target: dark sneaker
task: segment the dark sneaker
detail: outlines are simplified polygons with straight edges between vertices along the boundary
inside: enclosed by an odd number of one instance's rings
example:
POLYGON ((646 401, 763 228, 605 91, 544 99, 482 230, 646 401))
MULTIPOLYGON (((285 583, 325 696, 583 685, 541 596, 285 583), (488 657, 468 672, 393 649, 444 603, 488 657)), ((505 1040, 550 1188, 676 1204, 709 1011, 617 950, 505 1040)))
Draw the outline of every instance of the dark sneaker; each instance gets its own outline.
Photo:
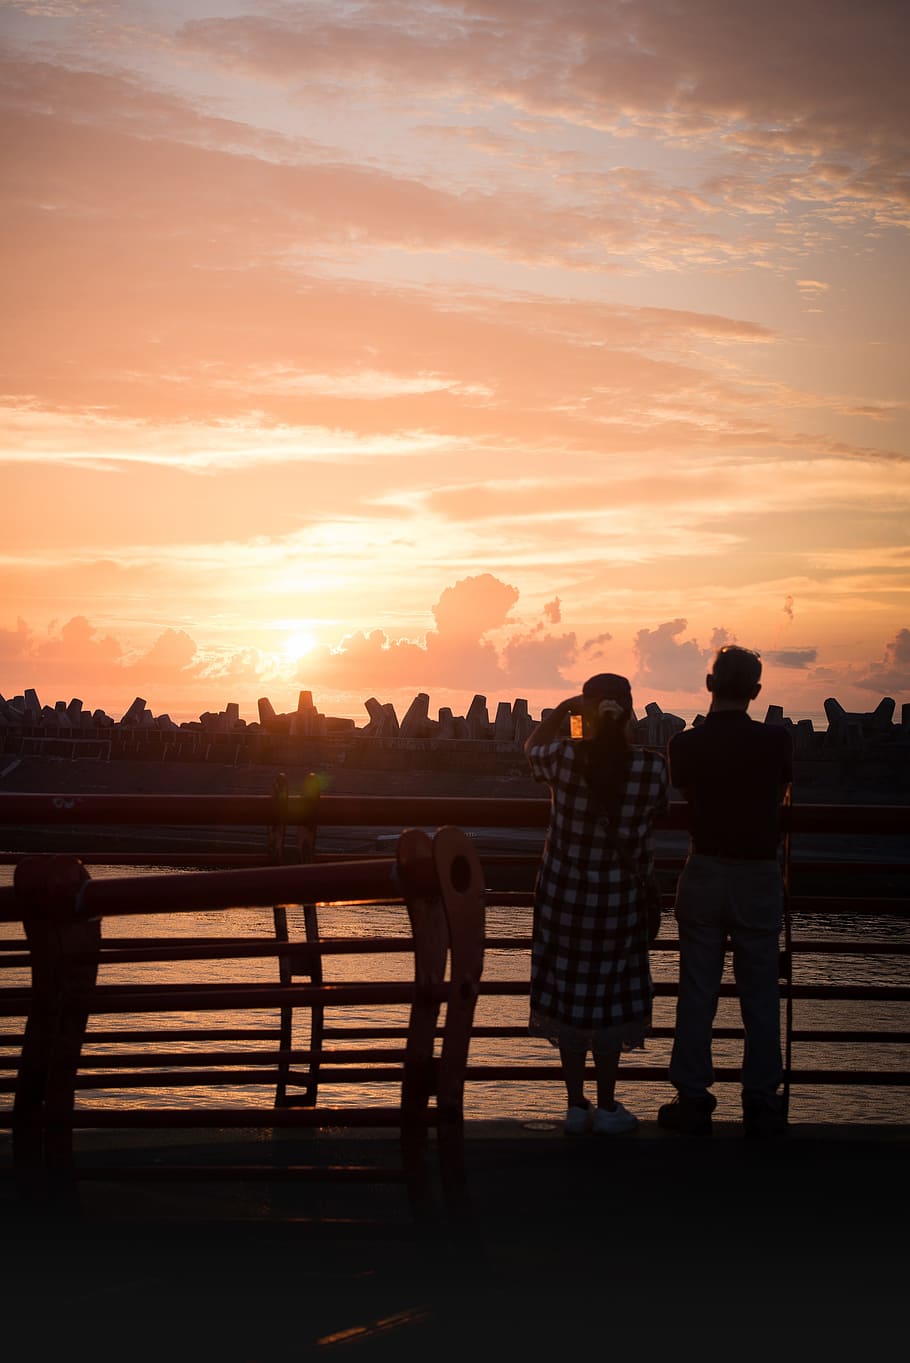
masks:
POLYGON ((716 1098, 711 1094, 707 1094, 702 1097, 692 1097, 680 1093, 672 1102, 662 1105, 659 1109, 657 1117, 658 1125, 664 1129, 684 1135, 699 1137, 711 1136, 712 1128, 712 1114, 716 1106, 716 1098))
POLYGON ((743 1110, 744 1133, 747 1138, 762 1139, 776 1138, 785 1135, 787 1130, 787 1119, 779 1106, 766 1103, 744 1103, 743 1110))

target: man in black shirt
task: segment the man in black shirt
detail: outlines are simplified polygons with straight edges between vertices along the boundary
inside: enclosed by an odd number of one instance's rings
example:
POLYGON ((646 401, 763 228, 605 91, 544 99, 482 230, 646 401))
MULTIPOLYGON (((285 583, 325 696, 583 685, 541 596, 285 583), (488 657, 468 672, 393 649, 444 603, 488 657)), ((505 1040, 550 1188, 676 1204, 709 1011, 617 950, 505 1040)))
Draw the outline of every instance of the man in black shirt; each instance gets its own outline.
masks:
POLYGON ((713 700, 704 723, 673 736, 668 748, 671 785, 684 794, 689 810, 690 850, 678 883, 675 909, 680 941, 680 982, 669 1076, 678 1096, 659 1110, 658 1123, 666 1129, 689 1135, 709 1135, 716 1098, 709 1091, 714 1079, 711 1044, 728 938, 732 945, 733 965, 745 1035, 742 1068, 742 1104, 746 1136, 781 1135, 786 1125, 778 1093, 783 1076, 780 1037, 779 948, 784 888, 778 856, 781 802, 792 777, 792 744, 788 729, 754 722, 746 712, 760 690, 761 662, 757 653, 731 645, 720 649, 705 682, 713 700))

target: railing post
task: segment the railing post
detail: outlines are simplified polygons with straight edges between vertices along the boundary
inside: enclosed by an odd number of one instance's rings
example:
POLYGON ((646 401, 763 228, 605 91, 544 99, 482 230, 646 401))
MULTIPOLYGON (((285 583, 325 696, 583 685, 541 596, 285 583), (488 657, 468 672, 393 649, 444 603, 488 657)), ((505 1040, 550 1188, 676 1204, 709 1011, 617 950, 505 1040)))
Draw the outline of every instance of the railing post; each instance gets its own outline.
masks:
MULTIPOLYGON (((297 1101, 303 1106, 315 1106, 317 1102, 320 1062, 324 1039, 325 1013, 324 1005, 320 1003, 310 1007, 310 1059, 307 1084, 303 1093, 297 1101)), ((299 858, 302 863, 310 863, 314 860, 318 821, 318 804, 321 787, 319 777, 311 772, 306 777, 303 794, 308 806, 307 820, 298 824, 297 837, 299 858)), ((310 960, 309 976, 314 985, 321 986, 324 981, 322 954, 319 950, 320 934, 316 903, 303 904, 304 932, 305 940, 315 948, 310 960)), ((293 1009, 288 1009, 291 1020, 291 1035, 293 1035, 293 1009)))
POLYGON ((448 931, 437 879, 430 836, 421 829, 407 829, 399 837, 396 856, 396 874, 409 917, 414 949, 414 995, 409 1016, 402 1078, 400 1143, 408 1193, 413 1213, 419 1219, 429 1214, 430 1204, 427 1171, 427 1115, 430 1098, 436 1092, 437 1068, 434 1056, 436 1032, 444 986, 448 947, 448 931))
POLYGON ((469 1212, 464 1163, 464 1085, 475 1010, 484 963, 485 937, 485 902, 484 873, 475 848, 463 830, 450 825, 438 829, 433 844, 433 854, 448 931, 450 947, 450 979, 446 1005, 446 1024, 438 1071, 437 1094, 439 1156, 445 1196, 450 1211, 457 1218, 466 1218, 469 1212))
POLYGON ((793 960, 792 940, 791 887, 792 787, 791 783, 786 790, 783 801, 785 824, 783 840, 782 868, 784 892, 784 945, 779 967, 779 979, 784 980, 785 994, 784 1067, 784 1079, 782 1091, 782 1108, 785 1119, 789 1113, 792 1060, 793 1016, 792 964, 793 960))
MULTIPOLYGON (((275 1099, 275 1107, 298 1106, 315 1106, 318 1098, 319 1059, 324 1039, 324 1005, 314 1003, 310 1008, 310 1059, 306 1086, 302 1094, 288 1098, 287 1089, 290 1072, 290 1052, 293 1046, 293 1006, 282 1006, 279 1019, 279 1055, 275 1099)), ((296 849, 300 864, 312 863, 315 851, 320 783, 318 776, 311 772, 306 776, 303 795, 307 803, 307 818, 297 825, 296 849)), ((315 904, 302 904, 305 941, 317 947, 319 942, 318 914, 315 904)), ((276 941, 289 942, 290 938, 287 909, 285 904, 273 908, 276 941)), ((319 986, 323 983, 322 956, 317 950, 311 958, 308 973, 312 983, 319 986)), ((278 956, 279 983, 291 984, 294 972, 290 957, 278 956)), ((288 795, 287 778, 282 774, 276 780, 274 794, 287 805, 288 795)), ((282 828, 280 858, 283 862, 284 833, 282 828)))
POLYGON ((72 1127, 76 1077, 88 1019, 86 994, 96 983, 101 934, 100 923, 80 918, 78 911, 81 889, 89 879, 88 871, 76 855, 32 856, 18 863, 13 880, 31 957, 31 996, 13 1108, 13 1153, 21 1191, 33 1196, 72 1191, 73 1142, 72 1127))
POLYGON ((287 816, 288 783, 287 776, 283 773, 278 773, 275 778, 271 794, 275 812, 274 820, 267 830, 267 857, 272 864, 282 864, 284 859, 284 846, 287 816))
MULTIPOLYGON (((277 821, 267 829, 267 853, 271 864, 283 865, 288 791, 288 781, 285 773, 278 773, 274 780, 272 792, 273 801, 279 806, 277 821)), ((288 1054, 291 1048, 292 1032, 292 1016, 289 1009, 282 1007, 279 1016, 279 1055, 275 1102, 276 1108, 286 1104, 286 1089, 289 1066, 288 1054)), ((289 940, 286 905, 273 905, 273 927, 276 941, 286 944, 289 940)), ((280 984, 290 983, 291 974, 289 957, 279 956, 277 961, 280 984)))

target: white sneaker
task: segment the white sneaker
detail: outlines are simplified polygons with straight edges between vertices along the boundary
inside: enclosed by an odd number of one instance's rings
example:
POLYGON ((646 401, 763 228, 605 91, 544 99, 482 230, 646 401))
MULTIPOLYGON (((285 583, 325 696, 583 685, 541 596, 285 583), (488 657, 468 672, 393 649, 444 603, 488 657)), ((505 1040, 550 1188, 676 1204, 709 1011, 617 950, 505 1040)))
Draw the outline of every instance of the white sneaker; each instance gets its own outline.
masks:
POLYGON ((590 1105, 583 1108, 574 1106, 568 1107, 563 1129, 564 1134, 572 1136, 586 1135, 591 1126, 592 1112, 590 1105))
POLYGON ((594 1111, 591 1128, 594 1133, 600 1135, 617 1135, 635 1130, 638 1126, 638 1119, 624 1107, 621 1103, 617 1102, 614 1111, 598 1108, 594 1111))

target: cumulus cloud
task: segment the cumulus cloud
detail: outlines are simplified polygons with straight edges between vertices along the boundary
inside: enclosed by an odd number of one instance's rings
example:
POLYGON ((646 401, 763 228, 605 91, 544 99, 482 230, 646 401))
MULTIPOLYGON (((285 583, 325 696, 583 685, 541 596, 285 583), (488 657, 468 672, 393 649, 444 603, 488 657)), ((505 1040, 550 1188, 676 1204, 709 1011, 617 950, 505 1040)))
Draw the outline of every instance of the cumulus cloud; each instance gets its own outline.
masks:
POLYGON ((519 635, 510 638, 501 652, 506 684, 513 690, 533 690, 565 687, 577 657, 577 641, 574 631, 562 635, 538 634, 523 637, 519 635))
POLYGON ((432 611, 437 624, 438 637, 456 643, 462 637, 479 638, 504 624, 509 612, 519 599, 518 589, 500 581, 491 574, 486 573, 462 579, 453 586, 444 590, 432 611))
POLYGON ((84 701, 92 707, 95 693, 126 685, 144 689, 155 686, 160 690, 204 677, 204 666, 195 641, 183 630, 166 629, 146 652, 132 653, 114 636, 103 633, 84 616, 78 615, 59 626, 56 620, 49 625, 45 636, 39 635, 20 618, 16 630, 0 629, 0 664, 7 676, 16 676, 18 690, 33 687, 41 692, 54 689, 53 699, 69 699, 76 691, 84 691, 84 701))
POLYGON ((48 638, 35 644, 33 652, 36 659, 42 664, 60 670, 73 668, 81 670, 94 665, 115 663, 121 658, 122 649, 118 641, 109 635, 101 636, 85 616, 80 615, 73 617, 58 629, 55 622, 50 629, 48 638))
POLYGON ((358 631, 344 638, 337 647, 313 650, 301 663, 298 676, 305 683, 368 693, 407 686, 419 690, 434 686, 448 689, 537 688, 566 685, 565 669, 570 667, 578 650, 574 633, 552 636, 541 622, 527 631, 516 631, 498 647, 488 636, 507 625, 509 613, 518 601, 518 590, 488 573, 462 579, 442 592, 432 611, 437 627, 420 640, 391 638, 384 630, 358 631))
MULTIPOLYGON (((394 638, 380 628, 347 634, 335 647, 322 646, 309 652, 299 663, 296 680, 308 687, 365 695, 391 690, 441 688, 448 690, 498 689, 515 691, 567 687, 578 651, 575 632, 552 634, 544 622, 508 633, 510 613, 518 602, 519 590, 490 573, 464 577, 442 591, 431 612, 436 624, 422 639, 394 638)), ((7 676, 15 669, 25 677, 21 686, 76 686, 90 682, 94 690, 127 685, 162 696, 175 689, 184 694, 188 688, 200 694, 215 687, 256 687, 260 695, 268 683, 290 681, 287 662, 255 648, 216 648, 198 644, 185 630, 166 629, 145 652, 127 652, 118 640, 97 630, 84 616, 74 617, 59 629, 53 624, 46 639, 37 638, 25 620, 19 619, 16 629, 0 629, 0 661, 7 676)), ((544 607, 548 621, 558 614, 558 598, 544 607)))
POLYGON ((44 703, 71 699, 93 683, 97 677, 108 677, 120 670, 123 651, 120 643, 113 636, 101 634, 84 615, 73 617, 61 626, 55 621, 50 624, 45 635, 38 635, 20 618, 15 631, 0 630, 0 659, 5 675, 13 679, 7 686, 10 692, 20 693, 29 687, 53 692, 52 697, 40 696, 44 703))
POLYGON ((861 689, 890 694, 910 692, 910 629, 902 627, 885 646, 882 659, 872 664, 866 673, 855 680, 854 684, 861 689))
POLYGON ((694 639, 679 639, 687 627, 687 620, 678 618, 660 625, 655 629, 640 629, 635 636, 634 647, 638 660, 638 669, 634 679, 637 684, 646 684, 660 691, 689 692, 703 689, 705 677, 717 648, 730 641, 727 631, 722 628, 714 629, 709 647, 703 647, 694 639))
POLYGON ((180 676, 191 675, 193 664, 198 663, 196 642, 184 631, 169 628, 162 633, 148 651, 127 664, 124 669, 152 680, 159 681, 173 680, 180 676))

